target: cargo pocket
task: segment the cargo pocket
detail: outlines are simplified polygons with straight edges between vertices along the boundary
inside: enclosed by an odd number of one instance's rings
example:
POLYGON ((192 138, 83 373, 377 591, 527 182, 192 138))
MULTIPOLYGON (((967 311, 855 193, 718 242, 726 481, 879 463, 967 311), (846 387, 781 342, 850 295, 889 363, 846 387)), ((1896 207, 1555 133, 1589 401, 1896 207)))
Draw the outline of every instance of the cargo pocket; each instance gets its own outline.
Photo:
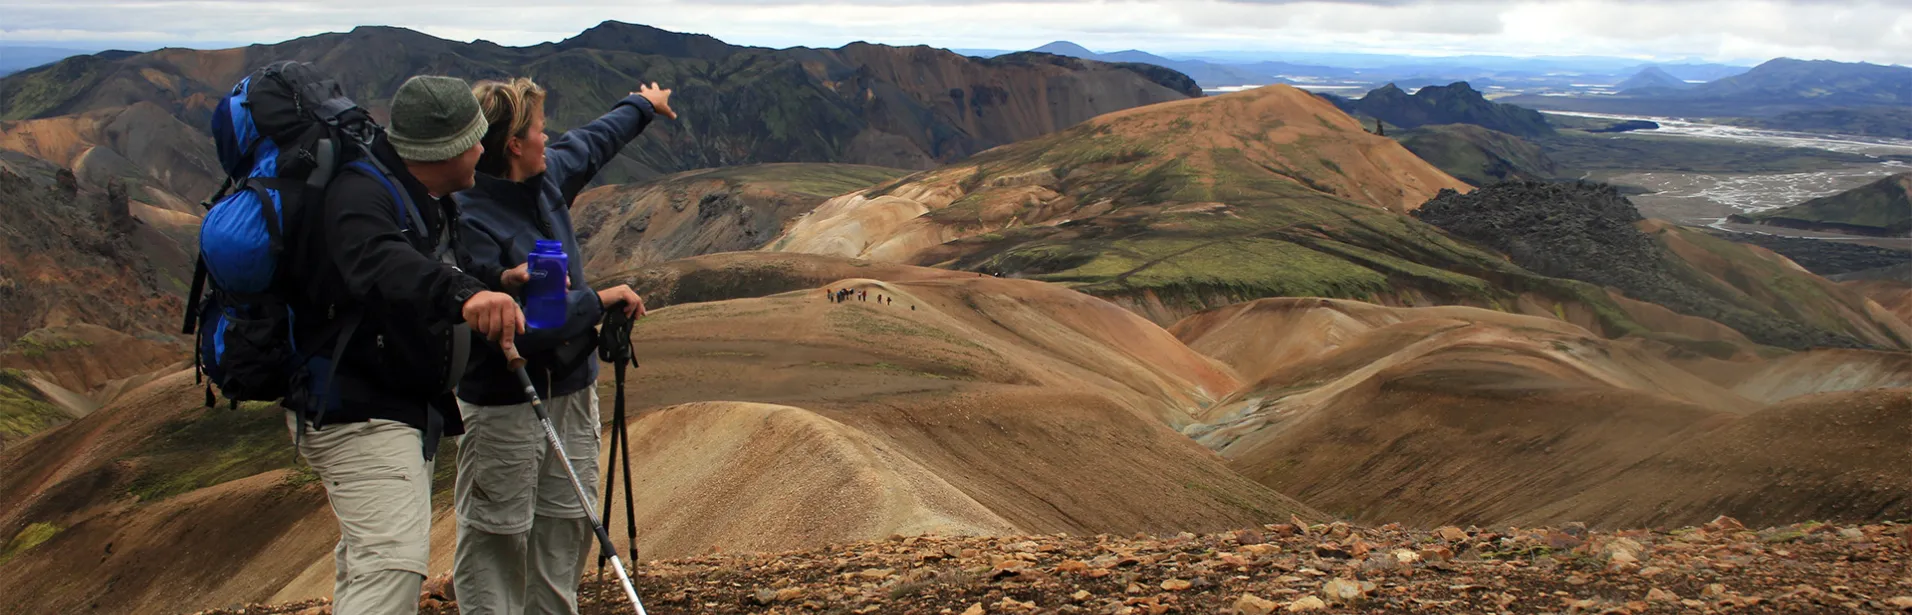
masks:
POLYGON ((499 534, 514 534, 528 530, 533 519, 535 488, 537 482, 541 449, 536 442, 502 443, 481 438, 468 438, 460 445, 471 444, 473 450, 462 455, 459 466, 457 511, 460 519, 468 525, 483 531, 499 534))

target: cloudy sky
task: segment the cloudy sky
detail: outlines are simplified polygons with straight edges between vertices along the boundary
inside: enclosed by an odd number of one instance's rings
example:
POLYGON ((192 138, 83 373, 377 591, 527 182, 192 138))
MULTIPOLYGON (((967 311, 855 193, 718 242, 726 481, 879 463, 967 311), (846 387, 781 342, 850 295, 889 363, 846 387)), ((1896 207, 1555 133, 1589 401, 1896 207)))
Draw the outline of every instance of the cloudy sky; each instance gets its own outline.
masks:
POLYGON ((0 44, 75 41, 200 46, 206 43, 265 42, 371 24, 403 26, 454 40, 485 39, 512 46, 559 40, 607 19, 646 24, 674 31, 704 33, 738 45, 835 47, 853 41, 965 48, 1027 49, 1055 40, 1070 40, 1101 52, 1133 48, 1162 53, 1226 50, 1348 51, 1416 55, 1601 55, 1664 61, 1686 59, 1750 62, 1781 56, 1912 65, 1912 0, 1528 0, 1295 2, 1282 0, 643 0, 407 0, 82 0, 32 1, 0 0, 0 44))

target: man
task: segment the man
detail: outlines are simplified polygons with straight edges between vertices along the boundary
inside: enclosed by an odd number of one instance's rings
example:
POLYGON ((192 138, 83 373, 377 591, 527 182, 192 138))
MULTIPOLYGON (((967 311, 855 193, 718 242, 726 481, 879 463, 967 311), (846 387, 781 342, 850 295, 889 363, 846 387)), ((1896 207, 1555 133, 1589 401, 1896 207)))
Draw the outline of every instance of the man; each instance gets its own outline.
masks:
POLYGON ((296 346, 313 356, 297 376, 287 397, 288 419, 299 452, 321 477, 342 535, 335 550, 334 614, 340 615, 415 614, 428 559, 431 506, 431 459, 440 437, 463 432, 451 393, 455 324, 465 323, 503 345, 523 330, 523 315, 510 295, 487 291, 485 285, 451 265, 440 249, 456 230, 456 211, 447 196, 472 185, 486 122, 466 83, 456 78, 421 76, 405 81, 392 100, 391 126, 372 151, 410 199, 402 204, 378 173, 358 169, 343 171, 328 185, 322 207, 313 207, 290 246, 290 270, 296 346))

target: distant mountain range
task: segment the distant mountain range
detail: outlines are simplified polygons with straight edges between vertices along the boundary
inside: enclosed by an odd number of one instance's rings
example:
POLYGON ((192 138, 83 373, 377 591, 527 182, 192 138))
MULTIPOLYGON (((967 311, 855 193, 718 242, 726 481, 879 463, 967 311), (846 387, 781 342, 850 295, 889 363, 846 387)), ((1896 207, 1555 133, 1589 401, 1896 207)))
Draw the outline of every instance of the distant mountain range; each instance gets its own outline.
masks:
POLYGON ((1912 140, 1912 106, 1878 106, 1791 111, 1770 117, 1737 119, 1728 123, 1760 128, 1801 132, 1830 133, 1912 140))
MULTIPOLYGON (((567 40, 522 48, 451 41, 400 28, 368 27, 265 45, 214 51, 168 49, 147 53, 114 52, 77 56, 0 79, 0 121, 0 145, 68 165, 89 148, 111 141, 157 152, 154 156, 191 163, 203 146, 213 103, 252 68, 280 60, 310 61, 340 80, 358 102, 380 110, 406 77, 426 72, 476 79, 529 75, 550 89, 550 129, 558 132, 591 120, 642 82, 659 81, 675 89, 681 120, 655 124, 601 178, 614 183, 692 169, 764 162, 847 162, 906 168, 927 168, 1003 144, 1046 134, 1110 111, 1202 95, 1194 80, 1170 69, 1141 64, 1112 64, 1037 53, 1018 53, 979 60, 928 47, 892 47, 859 43, 836 49, 769 49, 731 45, 715 38, 606 21, 567 40), (150 107, 162 121, 112 123, 104 118, 88 123, 107 126, 91 140, 74 131, 35 130, 32 122, 68 122, 59 118, 112 113, 137 106, 150 107), (49 143, 51 135, 72 135, 78 143, 49 143)), ((203 181, 180 183, 153 176, 192 200, 202 196, 203 181)), ((133 168, 155 162, 120 150, 133 168)), ((208 160, 200 160, 200 179, 215 170, 208 160)))
POLYGON ((1649 87, 1624 92, 1616 96, 1582 97, 1550 96, 1518 96, 1507 101, 1536 108, 1650 115, 1672 115, 1710 117, 1768 117, 1801 110, 1847 107, 1912 107, 1912 69, 1904 66, 1798 60, 1782 58, 1768 61, 1743 74, 1726 77, 1688 88, 1649 87))
POLYGON ((11 74, 18 71, 51 63, 71 56, 88 54, 97 51, 90 49, 80 49, 61 47, 19 46, 0 46, 0 76, 11 74))
MULTIPOLYGON (((1203 52, 1167 54, 1138 51, 1096 52, 1072 41, 1055 41, 1032 51, 1110 62, 1141 62, 1172 68, 1189 75, 1205 88, 1281 83, 1350 84, 1368 85, 1392 82, 1401 87, 1410 88, 1466 81, 1480 87, 1500 85, 1516 91, 1530 89, 1582 89, 1616 83, 1655 65, 1644 65, 1633 59, 1597 57, 1547 57, 1525 58, 1477 55, 1440 57, 1347 53, 1285 52, 1203 52)), ((1675 63, 1657 65, 1678 84, 1690 80, 1710 80, 1745 72, 1749 67, 1708 63, 1675 63)), ((957 53, 979 57, 992 57, 1013 52, 995 49, 952 49, 957 53)))
POLYGON ((1276 72, 1270 71, 1265 66, 1220 64, 1199 60, 1176 60, 1137 50, 1129 50, 1110 53, 1095 53, 1077 44, 1065 41, 1056 41, 1031 51, 1106 62, 1128 62, 1150 64, 1170 68, 1188 75, 1205 88, 1245 85, 1261 85, 1293 82, 1276 76, 1276 72))

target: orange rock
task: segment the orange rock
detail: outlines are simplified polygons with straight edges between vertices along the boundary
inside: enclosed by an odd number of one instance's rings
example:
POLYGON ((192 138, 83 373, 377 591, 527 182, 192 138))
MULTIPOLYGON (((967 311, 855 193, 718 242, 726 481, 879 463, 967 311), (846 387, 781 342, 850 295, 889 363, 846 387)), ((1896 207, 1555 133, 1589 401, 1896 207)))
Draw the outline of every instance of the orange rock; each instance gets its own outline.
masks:
POLYGON ((1188 589, 1192 586, 1192 582, 1181 579, 1170 579, 1163 581, 1160 585, 1161 588, 1168 591, 1180 591, 1188 589))
POLYGON ((1278 609, 1280 604, 1249 594, 1242 594, 1233 605, 1236 611, 1241 615, 1268 615, 1278 609))
POLYGON ((1703 529, 1710 532, 1732 532, 1743 531, 1747 529, 1744 525, 1732 517, 1722 515, 1717 517, 1712 521, 1703 526, 1703 529))

